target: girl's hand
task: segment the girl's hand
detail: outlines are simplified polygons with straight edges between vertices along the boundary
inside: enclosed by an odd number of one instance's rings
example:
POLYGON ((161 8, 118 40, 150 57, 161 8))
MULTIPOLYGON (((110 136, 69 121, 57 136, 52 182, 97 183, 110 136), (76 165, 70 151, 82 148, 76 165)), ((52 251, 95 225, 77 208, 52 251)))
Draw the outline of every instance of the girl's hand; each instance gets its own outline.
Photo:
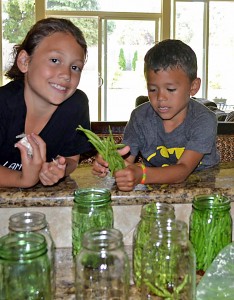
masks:
POLYGON ((44 162, 42 166, 41 170, 39 174, 39 178, 42 184, 45 185, 49 185, 49 186, 53 185, 59 181, 59 180, 65 176, 66 166, 66 161, 65 157, 59 156, 51 162, 44 162))
POLYGON ((22 170, 20 177, 20 182, 19 186, 24 187, 30 187, 38 183, 39 179, 39 174, 43 163, 46 159, 46 145, 44 141, 37 135, 32 133, 33 134, 28 135, 27 138, 31 146, 33 151, 33 155, 31 156, 28 155, 28 151, 26 147, 19 142, 14 145, 19 149, 21 154, 22 170))

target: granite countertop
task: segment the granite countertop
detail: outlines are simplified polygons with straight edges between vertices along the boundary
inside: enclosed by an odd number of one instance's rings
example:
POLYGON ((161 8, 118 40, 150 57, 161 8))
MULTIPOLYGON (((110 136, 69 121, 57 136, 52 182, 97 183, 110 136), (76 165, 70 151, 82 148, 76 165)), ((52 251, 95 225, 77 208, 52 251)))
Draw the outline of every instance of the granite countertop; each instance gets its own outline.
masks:
POLYGON ((113 205, 141 205, 155 200, 170 203, 191 203, 194 196, 200 194, 209 194, 213 193, 226 195, 232 201, 234 201, 234 162, 228 163, 222 163, 218 166, 202 171, 193 173, 184 183, 169 185, 138 185, 132 192, 122 192, 118 190, 115 184, 114 179, 109 176, 102 178, 92 175, 91 170, 91 165, 79 165, 75 171, 68 177, 52 187, 45 187, 39 184, 32 188, 27 189, 13 188, 0 188, 0 207, 23 207, 44 206, 48 207, 53 206, 73 206, 73 194, 75 189, 80 188, 94 187, 103 188, 107 188, 111 190, 113 205))
MULTIPOLYGON (((56 291, 55 300, 75 300, 74 273, 74 265, 72 255, 72 248, 57 248, 56 251, 56 291)), ((132 279, 131 279, 130 283, 130 287, 129 300, 136 300, 140 299, 140 293, 134 285, 132 279)), ((125 248, 129 258, 131 266, 131 252, 132 248, 129 246, 125 248)))
MULTIPOLYGON (((75 296, 74 277, 75 279, 74 270, 74 264, 72 256, 72 248, 57 248, 55 253, 56 255, 56 289, 55 300, 75 300, 75 296)), ((140 292, 138 288, 134 284, 132 277, 132 270, 131 270, 129 295, 128 300, 140 300, 141 298, 140 292)), ((130 267, 132 266, 132 246, 125 246, 125 250, 128 255, 129 259, 130 267)), ((202 276, 198 275, 197 276, 196 280, 198 284, 202 276)))

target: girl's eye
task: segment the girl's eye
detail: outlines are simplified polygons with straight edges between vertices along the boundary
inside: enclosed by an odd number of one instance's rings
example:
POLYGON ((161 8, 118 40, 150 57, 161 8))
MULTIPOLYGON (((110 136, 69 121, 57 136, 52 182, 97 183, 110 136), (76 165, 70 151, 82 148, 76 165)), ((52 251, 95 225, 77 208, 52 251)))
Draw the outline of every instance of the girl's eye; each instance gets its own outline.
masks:
POLYGON ((170 92, 175 92, 176 91, 175 87, 174 89, 168 89, 170 88, 166 89, 170 92))
POLYGON ((51 61, 56 64, 59 63, 59 60, 55 58, 52 58, 51 61))
POLYGON ((75 66, 70 67, 73 68, 71 69, 77 72, 81 72, 83 70, 79 67, 74 65, 75 66))

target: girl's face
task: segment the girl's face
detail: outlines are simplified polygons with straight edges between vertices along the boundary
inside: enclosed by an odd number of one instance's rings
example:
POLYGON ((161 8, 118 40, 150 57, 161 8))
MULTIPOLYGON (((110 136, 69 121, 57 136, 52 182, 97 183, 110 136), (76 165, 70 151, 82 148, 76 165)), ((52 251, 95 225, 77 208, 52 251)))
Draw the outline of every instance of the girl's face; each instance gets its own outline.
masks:
POLYGON ((85 56, 83 48, 78 44, 72 35, 61 32, 57 32, 43 39, 35 49, 31 57, 23 50, 20 53, 18 57, 18 65, 20 69, 25 75, 25 98, 29 97, 33 100, 38 100, 55 105, 58 105, 70 97, 75 91, 79 83, 81 74, 85 60, 85 56))
POLYGON ((199 89, 200 85, 200 79, 196 79, 191 83, 188 77, 184 71, 180 68, 168 69, 166 70, 161 70, 155 73, 153 70, 148 71, 146 77, 148 91, 148 95, 152 106, 154 109, 164 122, 164 124, 169 123, 176 127, 183 122, 186 116, 190 97, 196 94, 199 89))

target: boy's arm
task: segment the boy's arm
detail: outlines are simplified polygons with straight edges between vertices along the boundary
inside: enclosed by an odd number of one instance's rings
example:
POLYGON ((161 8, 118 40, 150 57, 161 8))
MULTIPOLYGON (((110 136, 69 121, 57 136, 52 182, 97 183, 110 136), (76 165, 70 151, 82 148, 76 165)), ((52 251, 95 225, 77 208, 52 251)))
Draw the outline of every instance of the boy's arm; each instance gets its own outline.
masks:
MULTIPOLYGON (((192 172, 200 162, 203 158, 203 154, 190 150, 185 150, 183 154, 176 164, 164 167, 146 167, 146 175, 145 184, 170 184, 183 182, 192 172)), ((142 179, 143 172, 142 167, 137 164, 132 164, 125 168, 115 173, 116 182, 119 189, 123 191, 131 191, 134 187, 136 185, 140 183, 142 179)))

